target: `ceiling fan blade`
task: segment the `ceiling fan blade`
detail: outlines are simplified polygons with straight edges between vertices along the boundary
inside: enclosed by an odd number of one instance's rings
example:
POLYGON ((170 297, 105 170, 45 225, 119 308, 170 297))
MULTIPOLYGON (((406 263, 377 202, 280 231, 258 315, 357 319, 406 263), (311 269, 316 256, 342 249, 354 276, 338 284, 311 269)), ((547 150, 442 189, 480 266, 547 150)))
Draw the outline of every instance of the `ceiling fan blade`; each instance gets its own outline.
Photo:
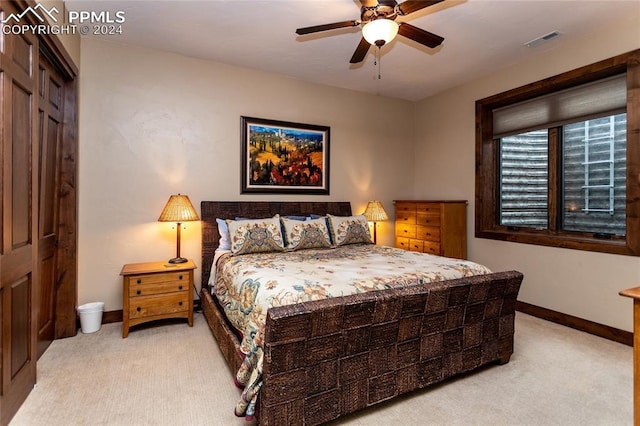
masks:
POLYGON ((351 27, 358 26, 361 22, 354 20, 349 20, 351 21, 346 21, 328 24, 313 26, 309 27, 299 28, 295 31, 299 35, 304 35, 323 31, 351 27))
POLYGON ((415 41, 430 48, 434 48, 440 45, 444 40, 444 38, 440 36, 421 29, 410 24, 406 23, 401 23, 399 27, 398 33, 403 36, 415 41))
POLYGON ((404 2, 399 5, 400 15, 406 15, 436 4, 444 0, 409 0, 404 2))
POLYGON ((363 7, 373 7, 377 6, 378 2, 377 0, 360 0, 360 4, 361 3, 363 7))
POLYGON ((355 64, 363 61, 371 45, 363 37, 357 47, 350 61, 350 63, 355 64))

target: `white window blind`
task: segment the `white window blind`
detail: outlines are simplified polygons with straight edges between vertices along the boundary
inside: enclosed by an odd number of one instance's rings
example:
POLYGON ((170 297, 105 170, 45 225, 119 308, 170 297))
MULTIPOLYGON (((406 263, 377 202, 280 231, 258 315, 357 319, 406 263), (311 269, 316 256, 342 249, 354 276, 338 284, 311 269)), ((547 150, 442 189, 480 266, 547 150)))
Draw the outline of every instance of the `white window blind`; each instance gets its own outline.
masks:
POLYGON ((574 122, 625 112, 627 99, 626 74, 621 74, 531 99, 493 110, 493 127, 494 139, 544 128, 554 127, 574 122))

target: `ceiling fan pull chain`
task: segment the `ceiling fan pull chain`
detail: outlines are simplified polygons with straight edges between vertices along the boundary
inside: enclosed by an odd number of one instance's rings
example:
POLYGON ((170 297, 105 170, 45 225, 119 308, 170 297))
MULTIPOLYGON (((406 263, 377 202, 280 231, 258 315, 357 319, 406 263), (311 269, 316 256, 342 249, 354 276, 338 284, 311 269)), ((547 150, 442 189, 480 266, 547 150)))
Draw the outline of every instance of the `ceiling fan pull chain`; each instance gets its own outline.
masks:
POLYGON ((381 63, 381 51, 379 46, 377 50, 378 58, 377 62, 378 70, 378 80, 382 79, 381 78, 381 73, 380 69, 381 63))

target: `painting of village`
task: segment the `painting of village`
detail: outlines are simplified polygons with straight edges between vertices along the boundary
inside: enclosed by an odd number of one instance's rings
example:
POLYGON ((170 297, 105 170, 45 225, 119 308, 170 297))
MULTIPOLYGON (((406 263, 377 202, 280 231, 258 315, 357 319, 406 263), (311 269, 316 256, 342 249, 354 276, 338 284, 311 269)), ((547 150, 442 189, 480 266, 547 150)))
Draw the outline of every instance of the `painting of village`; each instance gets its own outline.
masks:
POLYGON ((328 168, 328 144, 329 128, 327 127, 258 119, 243 117, 243 158, 246 163, 243 167, 243 192, 318 193, 328 194, 327 172, 328 168))

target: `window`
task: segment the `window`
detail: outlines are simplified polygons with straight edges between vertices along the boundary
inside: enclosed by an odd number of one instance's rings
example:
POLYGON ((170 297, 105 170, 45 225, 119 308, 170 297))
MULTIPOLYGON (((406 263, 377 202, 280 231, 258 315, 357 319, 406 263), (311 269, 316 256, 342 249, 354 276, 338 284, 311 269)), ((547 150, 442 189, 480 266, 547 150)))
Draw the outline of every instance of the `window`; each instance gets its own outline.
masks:
POLYGON ((614 58, 481 100, 476 102, 477 133, 476 138, 476 237, 631 255, 640 255, 640 163, 640 106, 638 101, 640 88, 640 49, 614 58))

